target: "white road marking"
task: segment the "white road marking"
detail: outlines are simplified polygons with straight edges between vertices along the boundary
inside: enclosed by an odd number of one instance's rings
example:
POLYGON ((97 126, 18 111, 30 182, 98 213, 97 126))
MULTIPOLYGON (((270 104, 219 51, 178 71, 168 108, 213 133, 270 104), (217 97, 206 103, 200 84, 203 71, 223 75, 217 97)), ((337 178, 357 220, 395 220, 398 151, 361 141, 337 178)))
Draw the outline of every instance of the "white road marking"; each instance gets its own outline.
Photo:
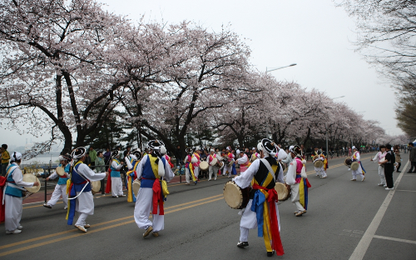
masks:
MULTIPOLYGON (((394 189, 389 191, 385 199, 363 236, 352 254, 348 260, 359 260, 363 259, 364 255, 365 255, 372 240, 375 236, 377 230, 393 197, 396 190, 394 189)), ((394 185, 396 187, 398 186, 403 175, 406 170, 403 170, 397 179, 394 185)), ((406 169, 409 164, 409 160, 404 168, 406 169)))
POLYGON ((405 243, 416 244, 416 241, 404 239, 402 239, 391 237, 381 236, 375 235, 374 238, 389 240, 394 241, 401 242, 405 243))

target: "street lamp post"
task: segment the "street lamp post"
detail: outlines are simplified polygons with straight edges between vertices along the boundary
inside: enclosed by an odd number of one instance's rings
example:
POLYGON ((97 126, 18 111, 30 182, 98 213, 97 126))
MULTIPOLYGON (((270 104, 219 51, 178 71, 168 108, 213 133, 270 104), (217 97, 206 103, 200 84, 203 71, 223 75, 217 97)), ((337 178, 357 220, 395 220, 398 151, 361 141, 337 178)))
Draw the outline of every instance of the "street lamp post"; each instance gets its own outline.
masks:
POLYGON ((298 64, 295 63, 285 66, 272 69, 269 70, 266 66, 266 74, 269 72, 285 68, 292 67, 297 65, 298 64))

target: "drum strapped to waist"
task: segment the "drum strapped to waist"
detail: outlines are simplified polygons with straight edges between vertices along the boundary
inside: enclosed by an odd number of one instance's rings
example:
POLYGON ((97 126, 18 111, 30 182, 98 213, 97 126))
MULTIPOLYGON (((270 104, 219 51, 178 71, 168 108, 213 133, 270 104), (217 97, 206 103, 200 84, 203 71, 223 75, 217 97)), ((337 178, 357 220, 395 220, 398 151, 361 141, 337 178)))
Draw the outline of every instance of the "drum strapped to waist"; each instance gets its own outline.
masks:
POLYGON ((135 179, 133 182, 132 186, 133 190, 134 197, 135 195, 136 197, 139 190, 141 185, 141 181, 139 179, 135 179))
POLYGON ((291 192, 290 186, 279 182, 277 182, 274 187, 278 195, 278 201, 283 201, 287 200, 290 196, 291 192))
POLYGON ((355 161, 351 163, 351 170, 355 171, 358 170, 359 166, 359 163, 355 161))
POLYGON ((210 164, 208 165, 213 166, 215 166, 216 165, 218 161, 217 158, 213 158, 210 164))
POLYGON ((209 166, 208 162, 204 161, 201 161, 200 165, 199 166, 202 171, 204 171, 208 170, 209 166))
POLYGON ((318 160, 314 162, 314 167, 319 168, 323 167, 324 165, 324 164, 322 160, 318 160))
POLYGON ((244 189, 241 189, 236 183, 232 181, 229 181, 224 185, 223 192, 224 199, 228 206, 229 206, 234 209, 242 209, 246 207, 250 198, 251 187, 250 186, 244 189))

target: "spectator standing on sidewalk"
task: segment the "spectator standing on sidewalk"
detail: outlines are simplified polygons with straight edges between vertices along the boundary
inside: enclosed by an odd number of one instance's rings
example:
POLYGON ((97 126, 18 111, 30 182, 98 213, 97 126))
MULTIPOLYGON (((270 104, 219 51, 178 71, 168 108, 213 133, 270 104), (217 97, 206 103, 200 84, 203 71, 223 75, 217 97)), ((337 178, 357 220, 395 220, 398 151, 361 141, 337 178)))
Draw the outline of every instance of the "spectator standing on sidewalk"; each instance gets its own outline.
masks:
POLYGON ((95 162, 97 157, 97 152, 92 148, 94 147, 90 146, 89 151, 90 163, 91 166, 95 166, 95 162))
POLYGON ((409 143, 408 145, 409 153, 409 160, 411 164, 411 166, 408 172, 406 173, 416 173, 416 147, 415 149, 413 143, 409 143))
POLYGON ((104 153, 104 157, 105 165, 107 165, 107 167, 110 163, 111 159, 111 153, 110 148, 106 148, 106 152, 104 153))
POLYGON ((6 144, 2 144, 1 151, 1 175, 4 176, 6 175, 6 170, 9 164, 10 156, 9 152, 7 151, 8 145, 6 144))
POLYGON ((98 152, 97 157, 95 161, 95 166, 96 172, 106 172, 105 165, 104 157, 103 152, 99 151, 101 152, 98 152))
POLYGON ((394 189, 393 176, 394 169, 395 157, 392 150, 391 151, 391 146, 392 145, 388 144, 386 146, 386 152, 385 158, 383 161, 379 162, 379 164, 384 165, 384 170, 387 187, 386 186, 385 190, 392 190, 394 189))

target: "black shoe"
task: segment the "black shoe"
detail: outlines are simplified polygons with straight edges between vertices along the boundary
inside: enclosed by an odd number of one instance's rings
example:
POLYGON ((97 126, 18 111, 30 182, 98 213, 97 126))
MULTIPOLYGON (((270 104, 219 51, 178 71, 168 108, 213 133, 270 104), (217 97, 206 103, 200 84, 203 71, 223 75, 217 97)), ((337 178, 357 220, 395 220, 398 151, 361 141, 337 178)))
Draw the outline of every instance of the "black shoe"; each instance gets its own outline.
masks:
POLYGON ((237 247, 241 248, 245 248, 245 247, 249 246, 248 242, 238 242, 237 245, 237 247))
POLYGON ((275 251, 274 250, 271 252, 267 252, 267 256, 270 257, 274 255, 275 251))
POLYGON ((407 173, 412 173, 412 171, 408 171, 407 173))

